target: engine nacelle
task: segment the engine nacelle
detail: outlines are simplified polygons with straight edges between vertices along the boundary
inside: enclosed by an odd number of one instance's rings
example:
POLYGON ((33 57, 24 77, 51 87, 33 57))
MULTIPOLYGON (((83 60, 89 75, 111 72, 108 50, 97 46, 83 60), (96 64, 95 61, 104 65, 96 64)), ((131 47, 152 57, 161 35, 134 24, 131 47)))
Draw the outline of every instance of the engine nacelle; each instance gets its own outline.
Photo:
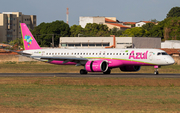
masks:
POLYGON ((85 68, 87 72, 103 72, 107 71, 108 67, 108 63, 106 61, 100 60, 96 60, 94 61, 89 61, 85 64, 85 68))
POLYGON ((124 66, 119 68, 121 69, 119 70, 124 71, 139 71, 141 67, 142 66, 124 66))

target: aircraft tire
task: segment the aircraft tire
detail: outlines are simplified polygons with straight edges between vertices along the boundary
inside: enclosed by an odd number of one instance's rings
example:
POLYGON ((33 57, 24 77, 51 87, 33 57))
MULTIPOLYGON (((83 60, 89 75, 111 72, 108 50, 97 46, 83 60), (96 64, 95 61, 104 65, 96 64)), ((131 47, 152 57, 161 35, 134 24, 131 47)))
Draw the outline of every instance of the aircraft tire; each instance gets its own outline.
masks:
POLYGON ((80 74, 87 74, 87 71, 83 69, 81 69, 80 72, 80 74))
POLYGON ((154 71, 154 74, 157 75, 160 73, 158 71, 154 71))
POLYGON ((102 73, 105 74, 110 74, 111 72, 111 70, 109 69, 105 72, 102 73))

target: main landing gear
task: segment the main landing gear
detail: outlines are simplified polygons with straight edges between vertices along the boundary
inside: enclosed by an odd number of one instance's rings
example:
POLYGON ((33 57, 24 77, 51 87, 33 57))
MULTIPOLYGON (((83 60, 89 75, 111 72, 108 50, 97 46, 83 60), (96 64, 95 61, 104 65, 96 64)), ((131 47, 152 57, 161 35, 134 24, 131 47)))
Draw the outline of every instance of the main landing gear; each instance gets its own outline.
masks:
MULTIPOLYGON (((80 72, 80 74, 87 74, 88 73, 85 69, 81 69, 80 72)), ((102 73, 104 74, 110 74, 111 73, 111 69, 107 68, 109 69, 105 72, 102 73)))
POLYGON ((155 69, 154 74, 157 75, 159 74, 158 69, 159 68, 161 67, 158 66, 154 66, 155 69))
POLYGON ((80 72, 80 74, 87 74, 87 71, 85 69, 81 69, 80 72))
POLYGON ((107 68, 109 69, 105 72, 102 73, 104 74, 110 74, 111 73, 111 69, 107 68))

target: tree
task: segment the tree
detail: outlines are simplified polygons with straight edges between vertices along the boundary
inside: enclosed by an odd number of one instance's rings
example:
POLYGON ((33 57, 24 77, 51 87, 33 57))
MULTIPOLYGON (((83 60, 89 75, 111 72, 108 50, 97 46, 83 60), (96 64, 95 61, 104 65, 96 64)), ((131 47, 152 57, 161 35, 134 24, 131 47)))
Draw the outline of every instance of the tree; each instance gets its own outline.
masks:
POLYGON ((167 17, 167 18, 172 17, 180 17, 180 7, 172 7, 174 8, 170 8, 172 9, 168 12, 167 17))
POLYGON ((152 30, 152 29, 154 25, 154 23, 147 23, 145 24, 141 27, 148 31, 152 30))
POLYGON ((157 24, 159 25, 154 25, 152 29, 151 28, 150 32, 151 35, 149 36, 154 37, 161 37, 162 40, 164 37, 164 26, 166 22, 165 20, 162 21, 157 24))
POLYGON ((54 21, 51 23, 44 23, 44 22, 39 25, 36 27, 35 28, 32 32, 32 33, 36 39, 37 41, 40 45, 41 46, 45 47, 49 47, 51 45, 52 41, 52 37, 54 37, 54 42, 55 46, 58 46, 59 42, 59 37, 66 37, 70 36, 70 30, 69 25, 62 21, 56 20, 58 21, 54 21))
POLYGON ((109 36, 110 34, 110 33, 107 26, 102 24, 90 23, 89 23, 85 26, 84 30, 84 33, 82 33, 86 35, 84 36, 109 36))
POLYGON ((70 29, 71 35, 69 36, 74 37, 78 37, 78 34, 83 34, 83 28, 79 25, 74 25, 70 27, 70 29))
POLYGON ((13 49, 19 49, 19 47, 22 48, 24 48, 23 42, 22 38, 18 39, 20 38, 16 38, 16 39, 9 42, 9 44, 13 46, 13 49))
POLYGON ((155 19, 151 19, 151 22, 155 23, 154 24, 159 22, 155 19))
POLYGON ((111 29, 110 32, 111 35, 120 36, 123 34, 124 30, 119 30, 119 29, 115 27, 111 29))
POLYGON ((124 37, 122 36, 129 37, 143 37, 147 32, 147 30, 146 30, 141 27, 133 27, 135 28, 127 29, 125 30, 121 36, 124 37))
POLYGON ((164 26, 164 37, 166 40, 169 39, 178 40, 176 39, 180 40, 180 17, 172 17, 174 18, 170 18, 166 19, 166 22, 164 26))

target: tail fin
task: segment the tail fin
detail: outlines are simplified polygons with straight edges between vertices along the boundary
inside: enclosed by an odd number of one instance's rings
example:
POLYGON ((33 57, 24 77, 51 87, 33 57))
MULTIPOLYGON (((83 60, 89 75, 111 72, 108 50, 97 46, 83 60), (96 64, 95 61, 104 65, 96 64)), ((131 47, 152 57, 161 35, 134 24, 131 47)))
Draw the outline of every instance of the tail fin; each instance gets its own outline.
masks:
POLYGON ((42 49, 40 47, 31 33, 25 23, 20 23, 22 36, 23 40, 24 48, 25 50, 38 49, 42 49))

